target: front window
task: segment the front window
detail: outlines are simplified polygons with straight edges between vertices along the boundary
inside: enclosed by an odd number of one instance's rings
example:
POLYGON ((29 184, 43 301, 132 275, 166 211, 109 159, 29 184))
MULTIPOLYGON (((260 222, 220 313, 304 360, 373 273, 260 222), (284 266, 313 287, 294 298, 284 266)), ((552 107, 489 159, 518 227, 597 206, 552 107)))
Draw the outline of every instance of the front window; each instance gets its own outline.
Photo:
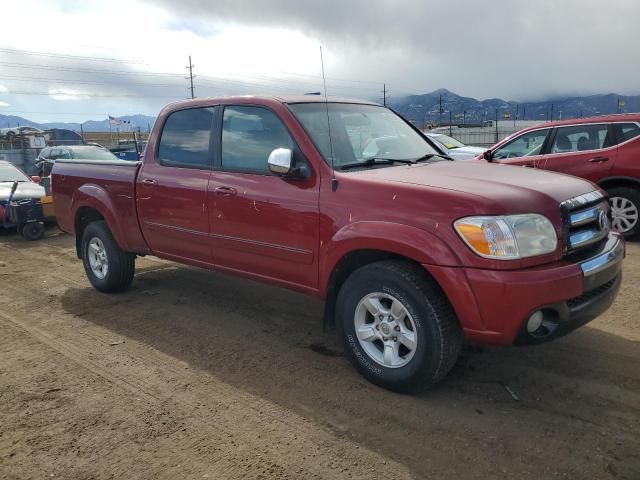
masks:
POLYGON ((228 106, 224 108, 222 135, 222 169, 229 171, 269 174, 267 161, 270 154, 275 148, 282 148, 293 149, 293 142, 285 127, 274 113, 264 108, 249 106, 228 106))
POLYGON ((540 155, 542 147, 550 129, 543 129, 527 132, 521 135, 495 150, 491 156, 495 159, 503 159, 540 155))
MULTIPOLYGON (((87 147, 83 148, 73 149, 69 151, 73 159, 99 160, 116 160, 118 159, 115 155, 108 151, 95 147, 87 147)), ((64 156, 61 158, 69 158, 71 157, 64 156)))
POLYGON ((0 163, 0 182, 14 182, 16 181, 21 182, 25 182, 29 181, 29 178, 14 166, 10 164, 0 163))
POLYGON ((373 105, 330 103, 303 103, 289 105, 291 110, 302 124, 327 163, 331 162, 332 151, 335 168, 360 162, 364 162, 371 158, 390 160, 415 160, 430 154, 439 154, 428 142, 397 115, 387 108, 373 105), (329 125, 327 119, 327 106, 329 111, 331 139, 329 137, 329 125))

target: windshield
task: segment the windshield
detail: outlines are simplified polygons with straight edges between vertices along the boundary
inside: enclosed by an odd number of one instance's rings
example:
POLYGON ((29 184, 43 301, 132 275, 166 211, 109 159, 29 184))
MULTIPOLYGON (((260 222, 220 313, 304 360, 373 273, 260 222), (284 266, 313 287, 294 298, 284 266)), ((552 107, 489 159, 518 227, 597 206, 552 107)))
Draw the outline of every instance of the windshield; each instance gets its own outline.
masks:
POLYGON ((434 139, 450 150, 452 149, 464 147, 465 145, 457 140, 449 136, 441 134, 436 134, 438 135, 433 135, 434 139))
POLYGON ((0 163, 0 182, 16 182, 14 181, 24 182, 31 181, 28 177, 15 167, 13 165, 0 163))
POLYGON ((107 150, 95 147, 84 147, 80 148, 70 149, 72 156, 72 158, 77 159, 100 160, 117 160, 117 157, 107 150))
MULTIPOLYGON (((409 126, 397 115, 385 107, 371 105, 328 103, 331 132, 331 144, 335 167, 339 168, 343 165, 349 165, 369 159, 410 160, 418 159, 426 155, 439 153, 418 133, 409 126)), ((312 139, 327 163, 331 162, 326 105, 322 103, 303 103, 288 105, 312 139)))

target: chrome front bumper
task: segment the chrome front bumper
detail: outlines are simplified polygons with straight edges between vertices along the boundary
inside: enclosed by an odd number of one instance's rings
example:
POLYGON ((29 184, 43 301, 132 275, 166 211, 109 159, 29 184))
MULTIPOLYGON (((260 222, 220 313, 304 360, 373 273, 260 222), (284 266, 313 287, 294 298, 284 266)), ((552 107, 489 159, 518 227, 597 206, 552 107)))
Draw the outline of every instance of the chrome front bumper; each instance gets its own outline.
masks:
POLYGON ((620 235, 616 233, 610 233, 608 238, 601 251, 591 258, 584 261, 579 264, 584 276, 583 285, 584 291, 588 291, 598 287, 606 283, 611 280, 619 274, 622 268, 622 261, 625 255, 625 246, 624 241, 620 235))

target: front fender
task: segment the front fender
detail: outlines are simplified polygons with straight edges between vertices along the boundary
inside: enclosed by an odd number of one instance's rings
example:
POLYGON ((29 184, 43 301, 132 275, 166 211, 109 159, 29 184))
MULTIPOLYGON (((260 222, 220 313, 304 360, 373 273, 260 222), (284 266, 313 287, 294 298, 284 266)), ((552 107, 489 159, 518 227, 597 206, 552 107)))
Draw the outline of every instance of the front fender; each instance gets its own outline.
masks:
POLYGON ((120 221, 115 214, 116 209, 108 192, 101 186, 94 184, 84 184, 75 191, 71 203, 71 211, 73 212, 74 226, 75 229, 75 218, 79 209, 83 207, 93 208, 101 214, 114 237, 119 247, 126 251, 130 249, 120 221))
POLYGON ((359 250, 374 250, 383 251, 403 256, 422 264, 430 264, 442 266, 460 266, 461 262, 455 251, 435 234, 416 227, 389 222, 363 221, 349 224, 337 231, 322 253, 320 264, 320 284, 324 293, 329 282, 331 274, 338 263, 348 253, 359 250))

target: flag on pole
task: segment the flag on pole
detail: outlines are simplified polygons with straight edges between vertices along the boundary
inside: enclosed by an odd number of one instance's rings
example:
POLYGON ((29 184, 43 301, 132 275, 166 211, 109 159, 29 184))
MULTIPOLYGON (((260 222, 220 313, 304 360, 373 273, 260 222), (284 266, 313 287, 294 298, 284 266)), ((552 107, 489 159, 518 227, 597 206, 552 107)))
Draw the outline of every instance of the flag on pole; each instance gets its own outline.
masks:
POLYGON ((110 124, 111 125, 120 125, 122 124, 122 120, 119 119, 110 115, 108 117, 110 124))

